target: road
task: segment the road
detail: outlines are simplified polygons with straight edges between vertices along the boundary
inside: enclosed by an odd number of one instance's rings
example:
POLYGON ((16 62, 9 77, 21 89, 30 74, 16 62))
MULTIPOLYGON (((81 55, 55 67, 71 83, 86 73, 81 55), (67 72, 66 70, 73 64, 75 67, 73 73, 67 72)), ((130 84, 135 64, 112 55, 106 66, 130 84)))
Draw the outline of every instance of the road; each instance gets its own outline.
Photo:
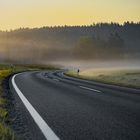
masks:
POLYGON ((11 81, 12 87, 12 91, 18 100, 19 105, 24 111, 24 115, 29 117, 28 122, 29 120, 28 127, 32 130, 34 139, 39 140, 55 140, 59 139, 64 140, 140 140, 140 90, 132 89, 110 85, 107 85, 90 81, 73 78, 63 75, 63 71, 39 71, 37 72, 26 72, 13 76, 11 81))

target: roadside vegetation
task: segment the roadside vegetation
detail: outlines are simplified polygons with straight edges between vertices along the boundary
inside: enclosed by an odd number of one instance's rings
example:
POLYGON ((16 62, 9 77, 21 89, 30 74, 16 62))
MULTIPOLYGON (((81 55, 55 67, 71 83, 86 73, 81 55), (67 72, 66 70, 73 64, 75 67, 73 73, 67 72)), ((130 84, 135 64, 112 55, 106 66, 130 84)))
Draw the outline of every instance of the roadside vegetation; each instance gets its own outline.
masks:
POLYGON ((9 128, 5 122, 7 121, 8 117, 8 113, 6 109, 5 108, 6 103, 6 99, 3 98, 4 92, 3 94, 2 82, 4 79, 5 78, 9 75, 10 75, 12 71, 9 66, 8 70, 6 67, 2 66, 0 66, 0 139, 3 140, 13 140, 15 139, 15 135, 13 131, 9 128))
POLYGON ((11 121, 10 120, 9 115, 8 117, 8 112, 6 108, 7 100, 8 99, 4 98, 4 90, 2 84, 5 79, 6 78, 12 74, 13 73, 21 72, 24 71, 41 70, 46 70, 57 69, 56 67, 43 65, 0 65, 0 140, 15 140, 16 138, 14 131, 12 130, 11 129, 7 122, 11 121))
POLYGON ((72 70, 64 74, 66 74, 66 75, 74 77, 83 79, 92 80, 99 82, 105 83, 107 84, 111 84, 115 85, 128 87, 133 88, 140 88, 140 69, 102 69, 98 70, 94 69, 95 70, 91 69, 84 69, 86 70, 82 70, 79 74, 78 76, 77 74, 77 70, 72 70))

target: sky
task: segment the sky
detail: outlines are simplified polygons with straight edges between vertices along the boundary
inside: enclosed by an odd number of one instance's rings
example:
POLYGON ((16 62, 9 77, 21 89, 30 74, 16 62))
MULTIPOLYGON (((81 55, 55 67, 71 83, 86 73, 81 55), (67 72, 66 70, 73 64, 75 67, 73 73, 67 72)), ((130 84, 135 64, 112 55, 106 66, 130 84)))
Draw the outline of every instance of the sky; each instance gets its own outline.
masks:
POLYGON ((125 21, 130 21, 139 22, 140 20, 140 0, 0 0, 0 29, 3 30, 7 30, 14 29, 22 27, 28 27, 30 28, 46 26, 70 25, 89 25, 93 23, 102 22, 112 22, 110 21, 122 23, 125 21))

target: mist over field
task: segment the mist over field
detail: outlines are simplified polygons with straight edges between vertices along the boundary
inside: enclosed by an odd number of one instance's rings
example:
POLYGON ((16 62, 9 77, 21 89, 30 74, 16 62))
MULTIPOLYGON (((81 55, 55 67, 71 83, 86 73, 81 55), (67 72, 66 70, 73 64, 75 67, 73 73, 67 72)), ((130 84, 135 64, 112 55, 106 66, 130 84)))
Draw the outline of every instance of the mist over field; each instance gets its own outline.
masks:
POLYGON ((112 67, 116 66, 121 67, 140 67, 139 59, 140 61, 140 23, 126 22, 122 25, 115 23, 101 23, 95 24, 88 26, 72 26, 54 27, 50 27, 36 28, 32 29, 26 28, 8 31, 0 31, 0 63, 15 63, 26 64, 30 63, 43 64, 56 64, 69 67, 112 67))
POLYGON ((110 69, 110 70, 112 69, 117 70, 121 69, 121 70, 125 69, 123 70, 128 69, 133 69, 131 70, 136 69, 134 70, 139 69, 140 69, 140 61, 138 60, 128 60, 130 61, 124 60, 125 61, 117 60, 119 61, 111 60, 113 61, 109 60, 105 61, 104 60, 100 61, 102 60, 98 61, 78 61, 74 60, 76 61, 54 61, 50 63, 52 64, 64 67, 64 68, 75 69, 79 69, 83 70, 87 69, 96 70, 103 69, 105 70, 110 69))

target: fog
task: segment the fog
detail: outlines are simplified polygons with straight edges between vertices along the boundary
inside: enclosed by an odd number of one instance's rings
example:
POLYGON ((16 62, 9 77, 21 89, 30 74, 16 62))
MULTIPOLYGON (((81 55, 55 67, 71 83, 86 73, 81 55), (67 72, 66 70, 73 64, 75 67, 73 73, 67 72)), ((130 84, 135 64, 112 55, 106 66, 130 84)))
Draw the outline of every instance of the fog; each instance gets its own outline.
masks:
POLYGON ((120 70, 130 69, 134 70, 132 69, 139 70, 140 68, 140 61, 138 60, 128 60, 130 61, 126 60, 120 61, 121 60, 117 61, 113 60, 114 61, 109 60, 107 61, 101 60, 103 61, 78 61, 74 60, 76 61, 52 61, 51 64, 57 65, 63 67, 61 68, 72 69, 82 69, 80 70, 89 69, 94 69, 92 70, 96 69, 94 70, 98 69, 96 70, 100 69, 104 69, 108 70, 107 69, 117 70, 121 69, 120 70))
POLYGON ((137 69, 140 65, 139 61, 140 59, 140 23, 128 23, 128 22, 121 25, 114 23, 109 24, 105 23, 101 23, 96 25, 90 26, 79 26, 67 27, 69 26, 61 27, 47 27, 31 29, 26 28, 7 32, 0 32, 0 63, 3 64, 52 64, 61 66, 66 68, 79 68, 83 69, 88 68, 133 68, 137 69))

